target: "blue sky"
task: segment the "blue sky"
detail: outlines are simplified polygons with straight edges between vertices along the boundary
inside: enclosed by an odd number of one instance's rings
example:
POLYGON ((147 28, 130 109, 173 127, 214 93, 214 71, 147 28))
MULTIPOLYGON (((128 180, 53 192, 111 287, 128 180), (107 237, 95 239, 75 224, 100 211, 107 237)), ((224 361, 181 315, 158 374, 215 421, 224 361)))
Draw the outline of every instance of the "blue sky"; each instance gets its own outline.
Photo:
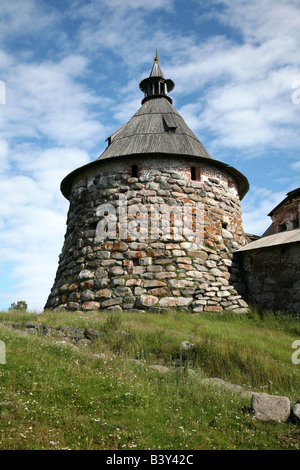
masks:
POLYGON ((18 300, 26 300, 31 310, 42 309, 52 286, 64 237, 68 203, 60 193, 60 181, 72 170, 97 158, 106 146, 105 139, 130 119, 139 108, 143 97, 138 85, 151 71, 156 48, 164 75, 176 82, 172 94, 173 104, 213 157, 237 168, 250 180, 250 190, 242 202, 244 228, 248 233, 263 234, 270 222, 268 213, 289 191, 299 187, 300 163, 300 40, 300 5, 298 0, 183 0, 126 0, 1 0, 0 23, 0 164, 0 308, 5 309, 18 300), (5 94, 3 105, 3 83, 5 94))

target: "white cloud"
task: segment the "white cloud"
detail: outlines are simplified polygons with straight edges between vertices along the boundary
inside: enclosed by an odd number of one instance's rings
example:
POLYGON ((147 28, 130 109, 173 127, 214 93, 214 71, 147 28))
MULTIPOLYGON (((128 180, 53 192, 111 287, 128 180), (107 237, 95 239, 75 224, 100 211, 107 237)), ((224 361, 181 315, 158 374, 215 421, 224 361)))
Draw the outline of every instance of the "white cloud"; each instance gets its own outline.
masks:
POLYGON ((0 31, 0 36, 3 40, 23 36, 32 36, 38 33, 43 32, 42 40, 53 35, 54 25, 59 18, 59 15, 52 9, 47 7, 47 3, 41 2, 37 0, 14 0, 13 2, 10 0, 1 0, 0 17, 1 28, 0 31))
POLYGON ((176 0, 156 0, 149 2, 142 0, 131 0, 127 1, 119 0, 92 0, 88 2, 79 2, 69 9, 67 13, 70 17, 76 20, 80 19, 81 23, 76 38, 78 42, 78 49, 84 53, 99 58, 102 65, 98 73, 111 74, 112 80, 123 69, 135 76, 141 64, 149 66, 154 58, 155 50, 172 52, 169 48, 170 41, 178 47, 178 39, 173 32, 169 22, 165 24, 165 15, 169 14, 171 19, 176 6, 176 0))
POLYGON ((146 2, 143 0, 126 0, 126 3, 122 0, 90 0, 86 1, 80 1, 74 4, 70 9, 69 13, 74 18, 82 17, 89 20, 101 20, 103 17, 112 19, 112 17, 129 16, 133 15, 137 11, 144 12, 142 13, 158 10, 172 11, 174 4, 174 0, 153 0, 150 2, 146 2))
POLYGON ((2 266, 9 266, 12 271, 11 275, 15 283, 15 292, 11 294, 11 302, 22 299, 26 300, 31 308, 42 309, 52 286, 63 241, 68 204, 59 191, 61 179, 72 170, 88 162, 89 158, 86 152, 75 148, 50 148, 37 154, 37 148, 32 153, 32 149, 28 148, 27 153, 23 150, 21 154, 23 158, 14 161, 14 166, 21 174, 17 176, 12 174, 0 179, 0 257, 2 266))
POLYGON ((7 82, 7 104, 3 107, 0 119, 3 123, 2 133, 11 138, 17 136, 27 138, 48 138, 60 145, 73 145, 79 143, 86 147, 96 143, 100 139, 104 139, 106 132, 105 126, 98 121, 91 107, 98 104, 100 111, 107 101, 95 95, 76 80, 85 73, 88 66, 86 59, 81 56, 71 56, 57 63, 49 62, 35 63, 17 63, 11 68, 7 82))
MULTIPOLYGON (((261 149, 267 146, 278 148, 289 148, 300 144, 298 128, 298 107, 292 104, 292 84, 300 75, 299 39, 300 35, 300 11, 299 2, 270 0, 263 2, 257 1, 224 0, 211 2, 217 6, 226 7, 211 10, 209 19, 218 20, 239 34, 236 39, 216 35, 210 36, 203 42, 197 42, 197 38, 190 36, 194 43, 180 51, 174 44, 173 65, 166 69, 176 84, 176 96, 190 101, 191 105, 185 105, 179 109, 193 130, 212 136, 214 140, 210 144, 212 149, 233 148, 261 149)), ((261 150, 250 154, 260 156, 261 150)), ((203 19, 207 18, 207 12, 204 8, 203 19)), ((184 39, 179 33, 178 44, 184 39)))
POLYGON ((0 176, 1 178, 1 174, 5 174, 8 171, 9 167, 9 162, 8 158, 9 152, 9 146, 7 141, 3 139, 0 139, 0 176))
POLYGON ((296 171, 300 171, 300 161, 298 161, 293 163, 290 165, 290 166, 292 170, 296 171))
POLYGON ((243 224, 245 232, 257 235, 262 235, 272 223, 271 219, 268 215, 271 210, 286 197, 286 191, 282 191, 274 192, 268 189, 253 186, 251 191, 241 203, 243 211, 243 224))
POLYGON ((295 0, 265 0, 262 2, 259 0, 253 0, 250 2, 247 0, 217 0, 213 3, 225 6, 225 10, 215 12, 221 21, 240 31, 247 41, 255 43, 262 42, 274 37, 274 34, 282 37, 286 36, 295 38, 295 41, 299 41, 300 33, 299 1, 295 0))
POLYGON ((46 300, 52 286, 57 267, 58 259, 58 255, 62 247, 64 231, 64 225, 66 218, 66 213, 60 213, 55 209, 49 209, 42 207, 37 207, 34 203, 27 206, 21 206, 22 214, 18 211, 15 215, 14 222, 14 226, 7 231, 2 232, 0 238, 1 245, 5 246, 5 251, 0 249, 1 258, 3 263, 3 267, 13 268, 11 275, 14 282, 14 293, 11 292, 8 304, 18 300, 25 300, 31 309, 41 310, 44 306, 46 300))
POLYGON ((262 146, 289 148, 288 147, 300 144, 299 134, 297 130, 297 109, 293 108, 289 100, 290 89, 287 87, 288 79, 283 83, 279 73, 273 73, 265 80, 252 83, 235 83, 218 87, 209 92, 206 97, 205 107, 194 119, 195 129, 209 129, 215 134, 218 147, 235 147, 240 149, 244 147, 258 148, 262 146))

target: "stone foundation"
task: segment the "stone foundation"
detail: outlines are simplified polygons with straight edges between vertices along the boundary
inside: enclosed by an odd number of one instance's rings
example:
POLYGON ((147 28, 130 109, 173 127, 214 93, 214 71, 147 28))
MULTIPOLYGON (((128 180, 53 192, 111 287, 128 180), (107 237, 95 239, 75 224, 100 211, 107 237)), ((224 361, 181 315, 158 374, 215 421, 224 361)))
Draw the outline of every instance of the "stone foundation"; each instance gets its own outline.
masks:
POLYGON ((194 312, 231 309, 237 312, 246 312, 247 305, 230 281, 233 251, 245 243, 238 190, 231 174, 211 163, 201 163, 172 156, 173 159, 149 157, 144 160, 134 159, 100 162, 98 166, 81 173, 75 180, 72 187, 65 239, 54 284, 45 307, 47 309, 87 310, 149 308, 153 311, 169 307, 187 308, 194 312), (169 235, 164 230, 165 218, 156 209, 163 206, 183 210, 180 220, 172 215, 169 219, 169 235), (99 237, 99 229, 106 225, 108 231, 105 239, 99 237), (107 223, 105 208, 114 211, 114 217, 107 223), (195 167, 196 180, 191 180, 191 166, 195 167), (201 224, 197 226, 197 213, 202 213, 201 224), (132 169, 136 164, 137 170, 136 178, 132 176, 132 169), (123 230, 125 225, 131 229, 127 234, 123 230), (177 220, 183 222, 184 231, 177 220), (189 209, 185 214, 184 207, 189 209))

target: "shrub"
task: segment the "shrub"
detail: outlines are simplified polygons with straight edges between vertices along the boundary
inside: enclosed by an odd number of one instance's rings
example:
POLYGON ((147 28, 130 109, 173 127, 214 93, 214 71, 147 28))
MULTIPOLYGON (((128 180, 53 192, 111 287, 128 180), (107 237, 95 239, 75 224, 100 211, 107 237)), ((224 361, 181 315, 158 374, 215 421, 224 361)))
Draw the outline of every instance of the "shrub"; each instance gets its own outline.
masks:
POLYGON ((26 302, 26 301, 21 300, 23 301, 17 301, 17 303, 12 303, 8 310, 11 311, 21 311, 19 310, 27 311, 28 306, 26 302))

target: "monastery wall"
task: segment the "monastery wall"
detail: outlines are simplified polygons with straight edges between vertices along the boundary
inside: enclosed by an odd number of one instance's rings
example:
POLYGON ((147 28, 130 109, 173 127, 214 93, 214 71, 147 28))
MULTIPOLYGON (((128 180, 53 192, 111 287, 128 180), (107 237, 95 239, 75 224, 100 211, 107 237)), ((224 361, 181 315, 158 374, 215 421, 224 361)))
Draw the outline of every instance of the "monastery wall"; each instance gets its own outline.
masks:
POLYGON ((243 279, 244 285, 240 284, 238 289, 249 304, 262 310, 267 310, 280 311, 286 313, 299 314, 300 310, 300 242, 271 246, 237 253, 234 258, 236 267, 239 264, 242 274, 239 279, 243 279))

